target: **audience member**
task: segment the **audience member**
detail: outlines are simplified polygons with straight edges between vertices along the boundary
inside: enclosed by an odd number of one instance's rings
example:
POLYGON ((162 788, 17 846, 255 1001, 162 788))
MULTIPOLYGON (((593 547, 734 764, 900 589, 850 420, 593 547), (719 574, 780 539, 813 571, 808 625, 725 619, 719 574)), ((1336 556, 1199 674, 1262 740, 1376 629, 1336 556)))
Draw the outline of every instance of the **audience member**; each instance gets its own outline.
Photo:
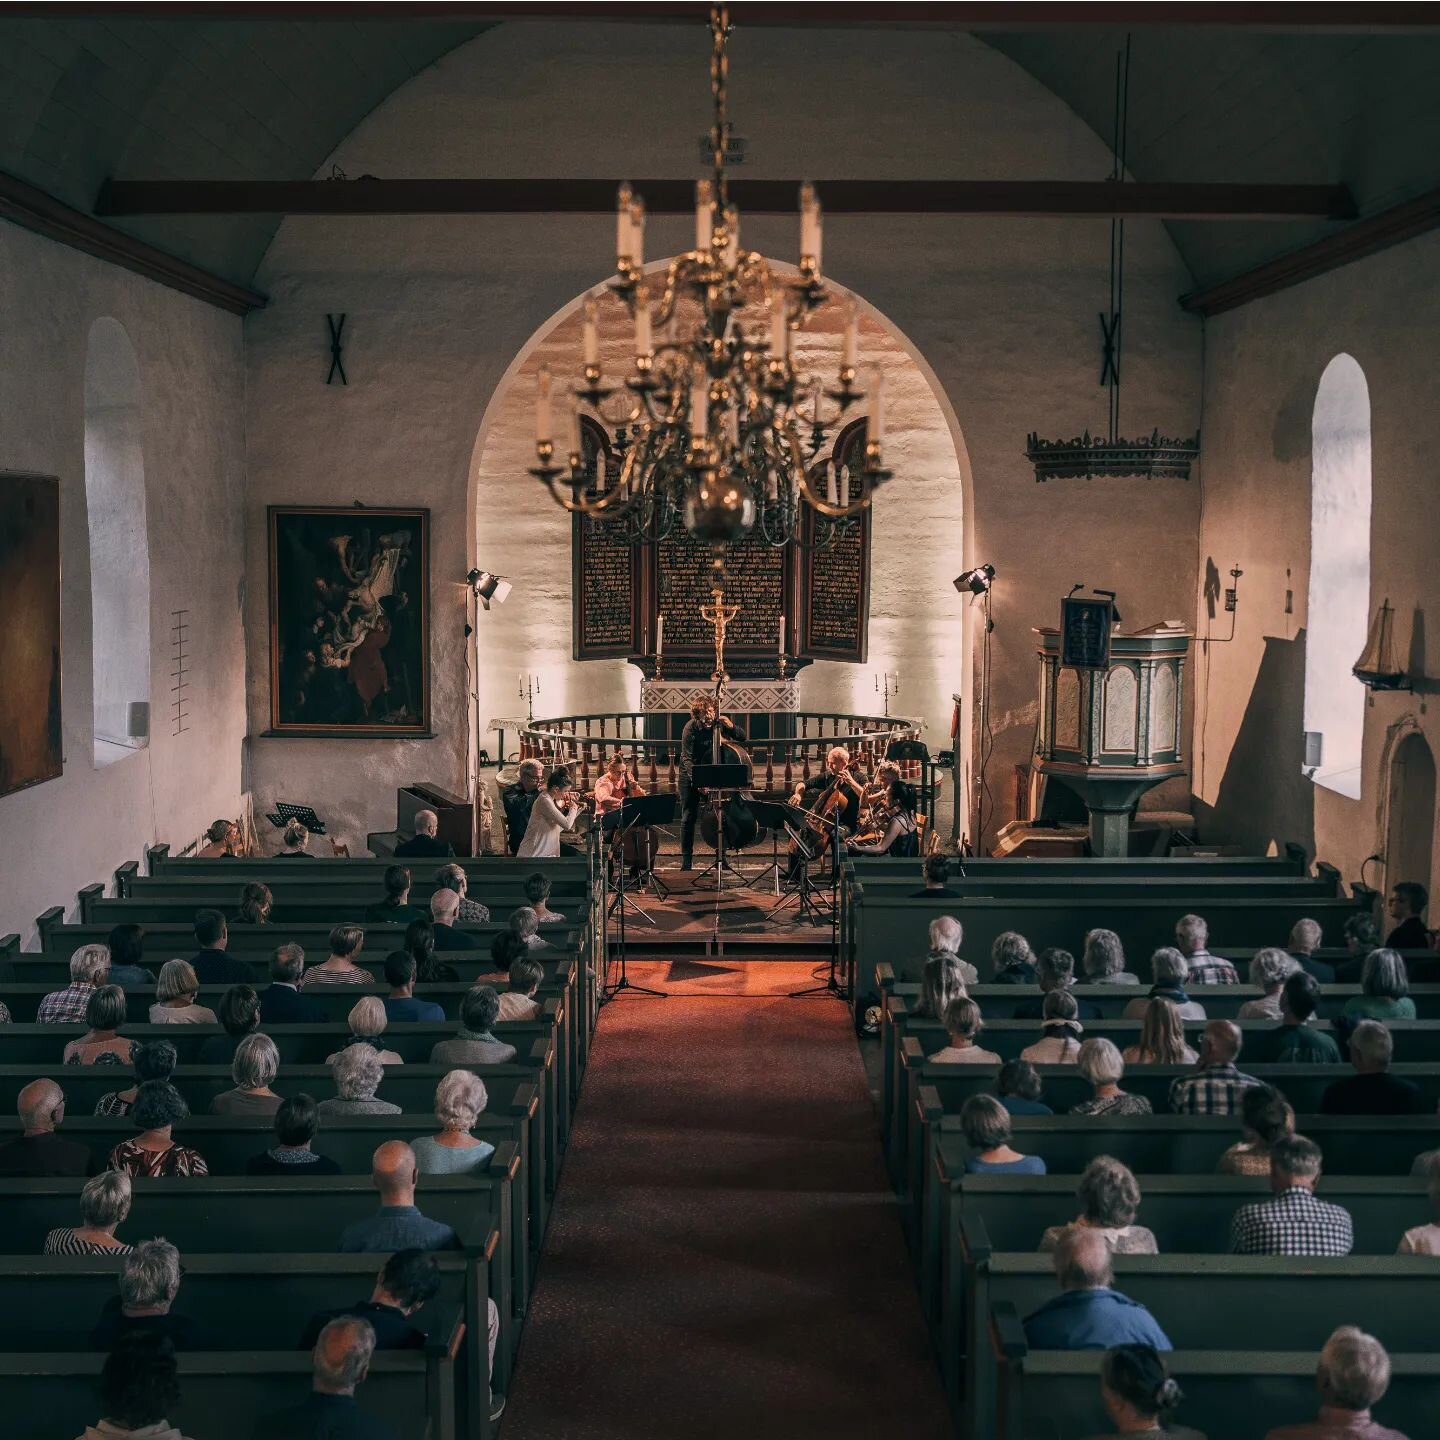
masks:
POLYGON ((435 1091, 435 1114, 442 1127, 440 1135, 417 1137, 412 1144, 419 1174, 460 1174, 484 1169, 494 1151, 493 1145, 472 1135, 471 1130, 489 1101, 483 1079, 469 1070, 454 1069, 441 1079, 435 1091))
POLYGON ((1356 913, 1349 916, 1344 923, 1343 932, 1346 947, 1351 956, 1361 959, 1373 950, 1381 947, 1380 930, 1373 917, 1368 914, 1356 913))
POLYGON ((1013 1174, 1042 1175, 1046 1173, 1046 1164, 1040 1156, 1022 1154, 1011 1147, 1012 1129, 1010 1114, 995 1097, 979 1093, 966 1100, 961 1111, 961 1127, 971 1152, 963 1163, 966 1174, 1013 1174))
POLYGON ((329 1064, 337 1094, 320 1102, 319 1111, 322 1116, 344 1116, 360 1114, 400 1114, 401 1106, 377 1098, 376 1094, 384 1074, 384 1065, 378 1053, 369 1045, 351 1045, 340 1051, 329 1064))
POLYGON ((294 942, 278 946, 270 963, 270 982, 260 997, 260 1020, 262 1024, 323 1023, 326 1017, 323 1007, 316 1002, 303 996, 299 988, 305 972, 305 960, 303 948, 294 942))
POLYGON ((457 924, 486 924, 490 918, 490 908, 468 896, 468 876, 463 867, 455 862, 439 867, 433 880, 437 888, 448 888, 460 896, 457 924))
POLYGON ((227 1065, 233 1061, 236 1050, 243 1039, 257 1030, 261 1013, 260 997, 253 987, 247 984, 236 984, 227 988, 220 1001, 216 1016, 225 1033, 207 1037, 201 1044, 197 1057, 198 1063, 209 1065, 227 1065))
POLYGON ((129 1216, 132 1200, 132 1182, 127 1174, 108 1170, 87 1180, 80 1194, 81 1225, 72 1227, 58 1227, 48 1232, 43 1249, 45 1255, 105 1256, 131 1253, 132 1247, 116 1240, 115 1229, 129 1216))
POLYGON ((968 991, 958 955, 945 950, 930 953, 925 961, 921 979, 921 992, 915 1015, 942 1020, 951 1000, 967 995, 968 991))
POLYGON ((367 923, 391 923, 408 924, 413 920, 423 916, 429 912, 409 900, 412 883, 411 869, 401 865, 391 865, 386 868, 383 879, 384 899, 367 907, 364 917, 367 923))
POLYGON ((301 1092, 283 1101, 274 1114, 275 1146, 246 1160, 245 1174, 265 1176, 299 1174, 312 1175, 336 1175, 342 1172, 334 1159, 314 1153, 312 1143, 319 1126, 320 1109, 312 1095, 301 1092))
POLYGON ((109 956, 108 982, 125 988, 148 986, 154 978, 142 963, 145 932, 141 924, 125 923, 114 926, 107 937, 106 946, 109 956))
POLYGON ((355 959, 363 950, 364 930, 358 925, 346 923, 335 926, 329 934, 329 953, 326 960, 305 970, 300 981, 300 989, 326 984, 371 984, 373 979, 369 970, 356 964, 355 959))
POLYGON ((929 950, 927 960, 948 955, 954 958, 966 987, 978 983, 978 972, 974 966, 960 958, 959 953, 963 938, 963 928, 959 920, 952 916, 944 915, 933 919, 928 926, 929 950))
POLYGON ((67 1065, 116 1064, 130 1064, 133 1050, 132 1042, 118 1033, 126 1017, 126 997, 120 987, 107 984, 91 991, 84 1017, 89 1028, 84 1036, 66 1043, 63 1054, 63 1063, 67 1065))
POLYGON ((1139 976, 1125 970, 1124 947, 1117 933, 1108 929, 1091 929, 1085 937, 1081 966, 1088 984, 1139 985, 1139 976))
POLYGON ((1138 1182, 1130 1168, 1110 1155, 1099 1155, 1090 1161, 1080 1176, 1076 1192, 1081 1204, 1081 1214, 1065 1225, 1049 1227, 1044 1231, 1038 1248, 1042 1251, 1054 1250, 1066 1235, 1078 1231, 1088 1231, 1099 1235, 1110 1251, 1122 1254, 1158 1254, 1157 1240, 1150 1228, 1134 1224, 1142 1198, 1138 1182))
POLYGON ((400 1140, 390 1140, 379 1146, 372 1156, 372 1182, 380 1197, 380 1206, 376 1214, 351 1223, 342 1232, 338 1249, 345 1253, 365 1252, 388 1253, 409 1248, 431 1251, 462 1248, 460 1239, 449 1225, 426 1218, 415 1205, 415 1190, 418 1174, 415 1152, 409 1144, 400 1140))
POLYGON ((308 853, 310 831, 299 819, 291 818, 286 825, 282 834, 282 849, 272 858, 279 859, 315 858, 308 853))
POLYGON ((95 1167, 88 1146, 64 1138, 55 1133, 65 1118, 65 1097, 60 1085, 46 1077, 24 1085, 17 1096, 17 1109, 22 1129, 21 1136, 0 1146, 0 1178, 78 1177, 93 1174, 95 1167))
POLYGON ((1400 882, 1393 886, 1387 902, 1387 913, 1394 925, 1385 937, 1385 948, 1397 950, 1424 950, 1430 947, 1429 933, 1422 916, 1428 904, 1428 895, 1424 886, 1414 882, 1400 882))
POLYGON ((400 1440, 390 1425, 357 1407, 355 1389, 366 1379, 377 1339, 369 1320, 348 1314, 329 1322, 322 1330, 312 1350, 312 1390, 302 1403, 268 1420, 261 1433, 276 1440, 400 1440))
POLYGON ((1031 1063, 1017 1058, 1006 1062, 1001 1067, 997 1081, 997 1096, 1001 1103, 1012 1116, 1025 1115, 1053 1115, 1053 1109, 1041 1100, 1042 1084, 1039 1074, 1031 1063))
POLYGON ((1293 1132, 1295 1119, 1293 1110, 1279 1090, 1267 1084, 1255 1084, 1243 1090, 1240 1107, 1242 1140, 1230 1146, 1222 1155, 1216 1167, 1218 1173, 1241 1175, 1269 1176, 1271 1172, 1271 1149, 1278 1139, 1293 1132))
POLYGON ((1153 952, 1151 959, 1153 982, 1146 996, 1129 1001, 1122 1013, 1125 1019, 1143 1019, 1154 1000, 1165 1000, 1174 1005, 1181 1020, 1202 1021, 1207 1017, 1203 1006, 1191 999, 1186 989, 1189 973, 1189 963, 1181 951, 1173 947, 1163 947, 1153 952))
MULTIPOLYGON (((367 1045, 377 1053, 383 1065, 403 1064, 403 1057, 397 1052, 385 1047, 381 1038, 388 1024, 388 1015, 382 1000, 374 996, 364 996, 352 1007, 347 1017, 351 1032, 345 1046, 367 1045)), ((339 1052, 326 1056, 326 1063, 331 1063, 339 1052)))
POLYGON ((90 1337, 92 1348, 107 1352, 134 1334, 166 1339, 178 1350, 193 1350, 206 1348, 198 1327, 189 1317, 171 1311, 179 1291, 183 1272, 178 1249, 163 1238, 138 1241, 122 1259, 118 1276, 119 1293, 106 1301, 90 1337))
POLYGON ((414 991, 417 975, 417 966, 413 955, 407 950, 394 950, 387 955, 384 962, 384 977, 390 987, 390 995, 381 1002, 388 1020, 399 1022, 443 1023, 446 1018, 443 1007, 434 1001, 415 998, 414 991))
POLYGON ((205 831, 207 843, 196 851, 196 858, 238 858, 241 841, 239 826, 232 820, 221 818, 214 821, 205 831))
POLYGON ((1072 1107, 1071 1114, 1078 1115, 1115 1117, 1152 1114, 1152 1106, 1147 1098, 1121 1090, 1119 1083, 1124 1073, 1124 1063, 1120 1050, 1107 1038, 1090 1038, 1080 1046, 1076 1063, 1080 1072, 1093 1088, 1093 1097, 1072 1107))
POLYGON ((1054 1249, 1056 1277, 1061 1291, 1024 1320, 1026 1340, 1032 1349, 1049 1350, 1109 1349, 1129 1343, 1145 1344, 1164 1352, 1174 1348, 1147 1308, 1114 1289, 1111 1251, 1103 1236, 1090 1229, 1072 1226, 1058 1241, 1054 1249))
POLYGON ((532 949, 544 947, 547 942, 538 934, 539 922, 537 914, 533 908, 527 905, 519 907, 512 911, 508 921, 511 933, 523 941, 526 946, 532 949))
POLYGON ((999 1064, 1002 1058, 996 1053, 979 1047, 976 1039, 983 1027, 983 1019, 978 1005, 966 995, 959 995, 949 1000, 943 1017, 950 1043, 927 1057, 930 1062, 950 1064, 999 1064))
POLYGON ((195 939, 200 948, 190 962, 199 984, 207 986, 249 982, 252 978, 251 967, 245 960, 228 955, 228 927, 225 917, 219 910, 206 908, 196 911, 193 923, 195 939))
POLYGON ((167 1341, 142 1334, 113 1349, 107 1356, 100 1373, 100 1401, 103 1417, 95 1426, 88 1426, 79 1440, 158 1440, 188 1440, 165 1418, 178 1404, 180 1396, 174 1347, 167 1341))
MULTIPOLYGON (((1052 946, 1042 951, 1036 963, 1037 979, 1042 994, 1030 997, 1018 1004, 1013 1012, 1013 1017, 1019 1019, 1043 1019, 1045 997, 1053 991, 1070 990, 1075 982, 1075 960, 1072 953, 1052 946)), ((1085 1020, 1102 1018, 1102 1011, 1093 1002, 1076 998, 1078 1018, 1085 1020)))
POLYGON ((1163 1359, 1150 1344, 1128 1343, 1110 1349, 1101 1364, 1101 1395, 1102 1403, 1115 1428, 1110 1434, 1092 1438, 1096 1440, 1207 1440, 1204 1434, 1188 1427, 1169 1424, 1167 1416, 1183 1401, 1183 1391, 1169 1375, 1163 1359))
POLYGON ((523 884, 523 890, 527 903, 534 912, 540 925, 562 922, 566 916, 549 908, 548 900, 552 890, 552 882, 549 876, 542 872, 535 872, 527 876, 523 884))
POLYGON ((1154 1065, 1194 1065, 1198 1059, 1197 1053, 1186 1042, 1185 1032, 1178 1007, 1169 1000, 1159 997, 1148 1004, 1142 1022, 1138 1041, 1124 1050, 1122 1057, 1127 1064, 1154 1065))
POLYGON ((253 881, 247 883, 242 887, 237 908, 237 920, 242 923, 251 924, 263 924, 268 923, 273 904, 273 895, 268 886, 261 882, 253 881))
POLYGON ((955 898, 960 893, 948 885, 949 872, 948 857, 937 852, 926 858, 924 865, 924 884, 923 888, 910 894, 909 898, 955 898))
POLYGON ((1353 1230, 1350 1214, 1340 1206, 1318 1200, 1313 1193, 1322 1171, 1321 1147, 1302 1135, 1291 1134, 1278 1137, 1271 1146, 1271 1199, 1242 1206, 1232 1218, 1230 1248, 1233 1253, 1302 1256, 1345 1256, 1353 1249, 1353 1230))
POLYGON ((1349 1038, 1349 1057, 1356 1074, 1330 1083, 1322 1098, 1321 1113, 1340 1115, 1408 1115, 1421 1113, 1422 1108, 1421 1093, 1415 1084, 1388 1073, 1393 1053, 1393 1039, 1387 1027, 1374 1019, 1359 1021, 1349 1038))
POLYGON ((1181 918, 1176 925, 1176 946, 1187 961, 1189 985, 1205 986, 1239 984, 1239 976, 1234 966, 1229 960, 1213 955, 1207 948, 1209 935, 1207 922, 1201 916, 1190 914, 1181 918))
POLYGON ((507 979, 512 963, 519 959, 529 958, 532 949, 523 938, 508 929, 495 934, 490 948, 492 971, 487 977, 477 978, 476 983, 497 983, 502 979, 507 979))
POLYGON ((478 937, 457 927, 460 898, 456 891, 441 888, 432 893, 430 904, 433 935, 433 948, 437 951, 451 951, 473 949, 480 944, 478 937))
POLYGON ((1361 980, 1363 994, 1349 999, 1344 1008, 1345 1015, 1381 1021, 1417 1019, 1416 1003, 1409 995, 1408 974, 1404 959, 1396 949, 1378 948, 1364 957, 1361 980))
POLYGON ((451 843, 437 838, 439 818, 435 811, 423 809, 415 813, 414 822, 415 829, 412 838, 396 845, 394 852, 395 858, 450 857, 455 854, 451 843))
POLYGON ((415 959, 417 968, 416 977, 418 983, 457 983, 460 977, 454 966, 438 960, 435 954, 435 931, 433 921, 428 918, 412 922, 407 928, 405 935, 405 948, 415 959))
POLYGON ((190 1112, 184 1099, 169 1081, 151 1080, 141 1085, 129 1116, 142 1133, 115 1146, 108 1158, 108 1167, 138 1178, 200 1177, 209 1174, 207 1164, 196 1150, 176 1143, 172 1135, 173 1125, 188 1118, 190 1112))
POLYGON ((1236 1064, 1242 1048, 1242 1033, 1235 1023, 1224 1020, 1213 1020, 1207 1023, 1195 1072, 1172 1082, 1169 1097, 1171 1111, 1181 1114, 1235 1115, 1239 1110, 1244 1089, 1262 1083, 1254 1077, 1239 1070, 1236 1064))
POLYGON ((1051 990, 1044 996, 1042 1015, 1042 1038, 1021 1051, 1021 1058, 1037 1065, 1074 1063, 1078 1058, 1083 1030, 1077 1019, 1078 1007, 1076 997, 1067 989, 1051 990))
POLYGON ((1334 968, 1326 963, 1315 959, 1314 954, 1322 945, 1323 933, 1319 924, 1311 918, 1303 918, 1296 922, 1290 934, 1287 948, 1297 963, 1319 983, 1333 983, 1336 978, 1334 968))
POLYGON ((390 1256, 378 1274, 369 1299, 321 1312, 311 1317, 301 1337, 300 1349, 313 1349, 320 1333, 332 1320, 348 1316, 364 1319, 374 1330, 376 1348, 380 1350, 421 1349, 426 1344, 426 1333, 411 1320, 439 1291, 441 1282, 438 1264, 432 1253, 414 1248, 401 1250, 390 1256))
POLYGON ((40 1000, 35 1017, 39 1024, 75 1024, 86 1020, 89 1000, 96 990, 107 983, 110 960, 110 951, 101 944, 87 944, 74 951, 69 962, 70 983, 65 989, 48 994, 40 1000))
POLYGON ((1040 984, 1036 959, 1026 938, 1015 931, 1005 931, 996 936, 991 949, 992 983, 1029 986, 1040 984))
POLYGON ((214 1011, 196 1002, 199 984, 194 968, 182 959, 173 959, 165 962, 160 971, 156 987, 156 1003, 149 1008, 149 1020, 151 1024, 191 1024, 214 1025, 218 1022, 214 1011))
POLYGON ((268 1035, 257 1033, 245 1037, 238 1046, 231 1067, 234 1088, 217 1094, 211 1104, 211 1112, 216 1115, 243 1116, 274 1116, 283 1099, 270 1088, 279 1071, 280 1059, 278 1048, 268 1035))
POLYGON ((1240 1020, 1253 1019, 1281 1020, 1281 991, 1286 980, 1301 968, 1293 956, 1278 947, 1265 947, 1256 952, 1249 966, 1249 983, 1264 992, 1260 998, 1243 1002, 1237 1010, 1236 1018, 1240 1020))
POLYGON ((1314 1028, 1313 1024, 1319 1004, 1320 986, 1312 975, 1302 970, 1287 978, 1281 992, 1282 1021, 1280 1025, 1255 1037, 1252 1046, 1252 1056, 1255 1063, 1307 1064, 1338 1063, 1342 1060, 1339 1048, 1332 1035, 1314 1028))
POLYGON ((499 1014, 499 996, 491 985, 472 987, 461 1000, 460 1009, 461 1028, 456 1036, 437 1042, 431 1050, 430 1063, 451 1066, 463 1066, 477 1064, 505 1064, 515 1060, 516 1048, 496 1038, 492 1031, 499 1014))
POLYGON ((526 957, 513 960, 509 969, 509 989, 499 995, 498 1019, 503 1022, 527 1022, 536 1020, 541 1012, 541 1004, 534 998, 544 977, 544 968, 539 961, 526 957))
POLYGON ((1402 1433, 1373 1421, 1369 1411, 1382 1399, 1388 1388, 1391 1370, 1389 1357, 1380 1341, 1353 1326, 1342 1326, 1333 1332, 1322 1349, 1315 1379, 1321 1402, 1317 1420, 1272 1428, 1264 1440, 1408 1440, 1402 1433))
POLYGON ((138 1093, 139 1086, 149 1080, 170 1080, 178 1060, 178 1052, 169 1040, 153 1040, 134 1044, 132 1048, 131 1062, 135 1083, 127 1089, 103 1094, 97 1102, 94 1113, 101 1117, 117 1117, 129 1114, 138 1093))
POLYGON ((1431 1161, 1427 1192, 1433 1218, 1430 1223, 1411 1228, 1404 1233, 1397 1249, 1397 1254, 1440 1255, 1440 1166, 1431 1161))

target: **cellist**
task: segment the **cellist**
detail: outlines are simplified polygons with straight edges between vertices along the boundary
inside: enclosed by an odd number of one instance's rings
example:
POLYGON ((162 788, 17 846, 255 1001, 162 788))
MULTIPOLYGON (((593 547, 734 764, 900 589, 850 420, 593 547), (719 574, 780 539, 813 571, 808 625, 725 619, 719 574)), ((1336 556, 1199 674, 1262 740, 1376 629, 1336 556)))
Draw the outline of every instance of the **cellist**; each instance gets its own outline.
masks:
MULTIPOLYGON (((851 766, 851 755, 844 746, 834 746, 827 752, 824 772, 808 781, 797 782, 789 801, 791 805, 803 807, 813 812, 826 811, 827 835, 832 832, 837 807, 842 832, 855 833, 859 824, 861 803, 866 789, 862 778, 851 766)), ((804 862, 797 854, 792 854, 791 879, 804 862)))

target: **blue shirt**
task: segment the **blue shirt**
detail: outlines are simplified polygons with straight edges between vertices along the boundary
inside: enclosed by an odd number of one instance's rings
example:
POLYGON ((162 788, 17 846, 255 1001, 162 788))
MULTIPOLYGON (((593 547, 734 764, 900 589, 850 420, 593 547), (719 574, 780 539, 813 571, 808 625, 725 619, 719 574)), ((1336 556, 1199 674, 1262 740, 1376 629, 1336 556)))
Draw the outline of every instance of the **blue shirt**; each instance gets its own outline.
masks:
POLYGON ((997 1097, 1001 1105, 1013 1116, 1050 1116, 1054 1114, 1053 1108, 1042 1102, 1018 1096, 1009 1095, 997 1097))
POLYGON ((388 1020, 399 1022, 423 1022, 442 1023, 447 1019, 443 1007, 437 1003, 412 997, 392 998, 387 997, 382 1001, 388 1020))
POLYGON ((1056 1350, 1109 1349, 1125 1343, 1147 1344, 1160 1351, 1172 1351, 1171 1342, 1145 1306, 1111 1288, 1062 1292, 1025 1319, 1024 1326, 1027 1342, 1031 1348, 1056 1350))
POLYGON ((451 1226, 427 1218, 413 1205, 403 1206, 381 1206, 376 1214, 352 1223, 342 1233, 339 1248, 342 1253, 391 1253, 404 1249, 412 1248, 429 1251, 461 1248, 461 1242, 451 1226))
POLYGON ((1040 1156, 1026 1155, 1015 1161, 1007 1162, 987 1162, 974 1157, 967 1158, 964 1165, 965 1172, 971 1174, 1007 1174, 1040 1175, 1046 1174, 1046 1164, 1040 1156))

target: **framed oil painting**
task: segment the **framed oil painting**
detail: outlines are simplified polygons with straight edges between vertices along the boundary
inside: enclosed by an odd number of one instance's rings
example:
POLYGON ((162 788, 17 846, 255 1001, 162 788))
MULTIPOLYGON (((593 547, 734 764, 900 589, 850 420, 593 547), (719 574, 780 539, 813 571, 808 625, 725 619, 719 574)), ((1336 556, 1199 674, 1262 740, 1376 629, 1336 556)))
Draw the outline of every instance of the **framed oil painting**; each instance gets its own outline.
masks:
POLYGON ((424 736, 430 733, 429 631, 429 511, 424 509, 270 506, 269 513, 271 663, 271 735, 390 738, 424 736))
POLYGON ((62 682, 59 481, 53 477, 0 471, 0 574, 5 581, 6 623, 0 627, 0 742, 0 796, 59 777, 62 773, 62 682))

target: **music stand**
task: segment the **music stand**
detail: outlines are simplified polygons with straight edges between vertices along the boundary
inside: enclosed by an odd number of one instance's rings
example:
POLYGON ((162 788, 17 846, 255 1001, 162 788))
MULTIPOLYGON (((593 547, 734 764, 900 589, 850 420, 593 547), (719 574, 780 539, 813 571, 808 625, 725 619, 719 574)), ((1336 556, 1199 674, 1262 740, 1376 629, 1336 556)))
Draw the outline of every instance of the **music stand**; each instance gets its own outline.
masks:
POLYGON ((288 802, 277 801, 275 812, 266 812, 266 817, 275 828, 282 829, 293 819, 304 825, 312 833, 326 835, 325 824, 310 806, 292 804, 288 802))
MULTIPOLYGON (((617 871, 618 882, 610 914, 627 906, 652 926, 657 922, 625 891, 626 870, 623 853, 625 837, 638 825, 650 826, 670 823, 675 818, 676 796, 672 793, 625 798, 619 808, 602 817, 601 828, 618 854, 617 871)), ((648 864, 638 870, 637 887, 643 889, 647 880, 655 886, 657 898, 664 898, 664 887, 648 864)))
MULTIPOLYGON (((851 992, 838 979, 840 960, 839 912, 837 898, 839 879, 839 856, 841 844, 840 808, 838 806, 831 816, 832 876, 831 893, 828 902, 831 912, 831 949, 827 977, 821 984, 788 993, 788 998, 805 998, 817 995, 828 995, 848 1003, 851 992)), ((808 883, 808 861, 807 871, 803 878, 808 883)))
MULTIPOLYGON (((776 837, 783 831, 797 846, 802 862, 793 881, 786 881, 784 898, 771 908, 768 919, 774 920, 792 901, 798 902, 798 914, 819 925, 823 919, 818 906, 827 902, 809 877, 809 863, 813 856, 809 848, 806 828, 797 822, 799 807, 780 802, 752 801, 750 805, 758 820, 772 830, 776 837)), ((778 882, 780 877, 779 853, 772 863, 778 882)))
MULTIPOLYGON (((618 881, 615 900, 607 911, 606 923, 612 915, 618 916, 616 952, 619 964, 619 976, 613 985, 609 985, 607 968, 606 984, 602 985, 601 1004, 606 1003, 625 992, 657 998, 668 998, 667 992, 635 984, 628 980, 626 926, 626 905, 631 906, 653 926, 656 922, 625 894, 625 868, 622 855, 617 870, 618 881)), ((669 794, 624 799, 618 811, 612 813, 621 817, 612 828, 619 828, 622 835, 641 819, 654 817, 662 823, 673 818, 675 809, 675 795, 669 794)), ((604 833, 606 816, 595 830, 597 837, 604 833)))
POLYGON ((724 825, 722 811, 727 791, 736 791, 748 787, 751 781, 751 768, 743 763, 698 764, 694 765, 691 783, 698 788, 708 792, 707 797, 715 814, 716 826, 715 861, 696 874, 692 886, 699 888, 698 882, 711 872, 715 872, 715 889, 718 897, 724 888, 724 877, 727 872, 742 886, 748 884, 745 876, 729 863, 726 853, 724 825))

